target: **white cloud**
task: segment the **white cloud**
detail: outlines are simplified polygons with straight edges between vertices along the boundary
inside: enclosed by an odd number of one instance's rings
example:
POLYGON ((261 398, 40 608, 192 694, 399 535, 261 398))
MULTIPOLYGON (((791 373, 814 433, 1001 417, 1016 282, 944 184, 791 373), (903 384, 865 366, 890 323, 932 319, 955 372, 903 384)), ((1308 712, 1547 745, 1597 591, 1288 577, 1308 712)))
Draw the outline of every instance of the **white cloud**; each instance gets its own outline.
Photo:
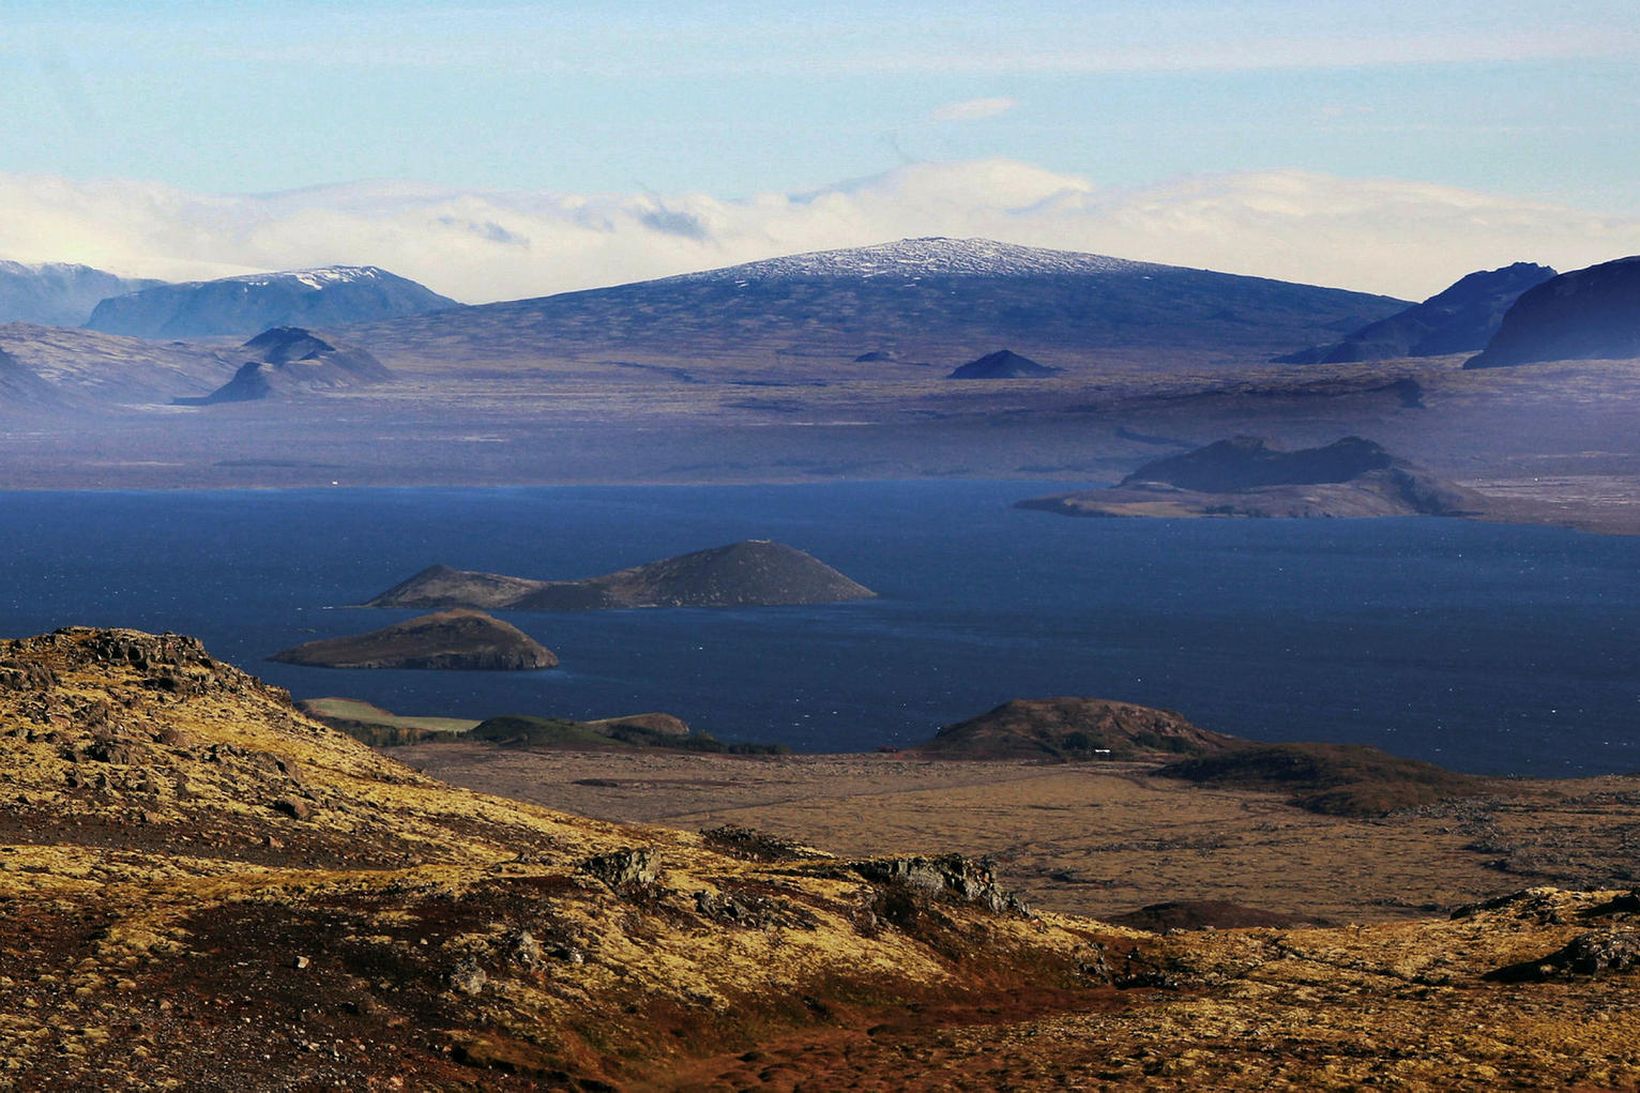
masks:
POLYGON ((930 113, 930 120, 937 122, 961 122, 994 118, 1010 112, 1019 105, 1016 99, 1006 97, 975 98, 973 99, 949 103, 937 108, 930 113))
POLYGON ((801 194, 763 194, 735 201, 705 195, 591 194, 465 191, 411 183, 358 183, 263 195, 207 195, 136 181, 87 182, 0 173, 0 259, 79 261, 127 274, 182 279, 333 263, 377 263, 468 302, 516 298, 672 274, 801 251, 860 245, 917 235, 975 236, 1418 297, 1431 294, 1466 272, 1529 259, 1568 269, 1640 251, 1640 220, 1428 184, 1282 172, 1197 177, 1139 190, 1104 190, 1087 179, 1005 159, 915 165, 801 194))

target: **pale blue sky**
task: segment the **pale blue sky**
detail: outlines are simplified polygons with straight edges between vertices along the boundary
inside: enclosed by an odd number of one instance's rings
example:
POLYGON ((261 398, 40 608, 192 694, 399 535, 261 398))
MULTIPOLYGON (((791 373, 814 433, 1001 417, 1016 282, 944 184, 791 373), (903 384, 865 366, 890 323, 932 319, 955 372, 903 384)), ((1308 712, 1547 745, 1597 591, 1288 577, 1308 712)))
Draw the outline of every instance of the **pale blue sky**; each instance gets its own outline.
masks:
POLYGON ((1118 188, 1151 184, 1183 175, 1296 168, 1349 177, 1429 181, 1627 215, 1640 206, 1640 2, 1619 0, 1380 3, 1279 2, 769 3, 490 4, 165 2, 89 3, 0 0, 0 172, 163 181, 192 191, 261 192, 368 178, 415 179, 458 188, 741 195, 816 187, 912 161, 1007 157, 1118 188), (940 121, 942 108, 971 100, 1003 100, 956 114, 991 115, 940 121))

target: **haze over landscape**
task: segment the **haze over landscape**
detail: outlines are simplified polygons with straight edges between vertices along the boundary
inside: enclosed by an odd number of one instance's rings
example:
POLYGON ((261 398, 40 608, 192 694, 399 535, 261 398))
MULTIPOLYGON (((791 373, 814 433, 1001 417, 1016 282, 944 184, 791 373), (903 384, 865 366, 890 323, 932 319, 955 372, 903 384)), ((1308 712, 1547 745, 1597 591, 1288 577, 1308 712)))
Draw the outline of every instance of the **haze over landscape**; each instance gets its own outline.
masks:
POLYGON ((0 557, 0 1086, 35 1089, 1625 1088, 1640 1084, 1640 643, 1640 12, 1615 0, 1386 3, 1202 0, 1155 4, 633 5, 18 2, 0 51, 0 557))

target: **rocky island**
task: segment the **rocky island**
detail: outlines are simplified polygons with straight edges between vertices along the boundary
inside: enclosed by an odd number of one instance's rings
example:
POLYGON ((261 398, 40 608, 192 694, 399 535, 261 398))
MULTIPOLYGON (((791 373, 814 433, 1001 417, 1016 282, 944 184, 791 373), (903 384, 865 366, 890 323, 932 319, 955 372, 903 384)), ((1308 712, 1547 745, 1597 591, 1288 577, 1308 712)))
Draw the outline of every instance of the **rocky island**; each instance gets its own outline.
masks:
POLYGON ((1423 515, 1464 516, 1484 512, 1484 497, 1396 457, 1372 441, 1351 436, 1319 448, 1282 450, 1259 437, 1236 437, 1144 465, 1113 487, 1024 500, 1015 506, 1074 516, 1105 517, 1366 517, 1423 515))
POLYGON ((432 566, 367 602, 368 607, 505 609, 523 611, 570 611, 654 607, 725 607, 820 604, 873 598, 874 592, 803 551, 768 540, 746 540, 580 580, 542 580, 455 569, 444 565, 432 566))
POLYGON ((421 669, 507 671, 547 669, 559 664, 554 653, 512 625, 475 610, 453 609, 413 618, 364 634, 317 640, 282 651, 269 658, 277 662, 317 667, 364 669, 421 669))

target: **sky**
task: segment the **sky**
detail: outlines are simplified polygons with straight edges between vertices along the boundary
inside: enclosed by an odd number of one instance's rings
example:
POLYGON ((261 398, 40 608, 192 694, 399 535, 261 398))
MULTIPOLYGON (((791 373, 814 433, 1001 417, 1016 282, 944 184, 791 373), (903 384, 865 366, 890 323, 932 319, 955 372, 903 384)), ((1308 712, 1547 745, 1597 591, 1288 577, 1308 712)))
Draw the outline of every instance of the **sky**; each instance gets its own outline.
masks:
POLYGON ((1640 4, 1632 0, 1349 1, 1195 0, 980 3, 455 3, 0 0, 0 258, 83 261, 150 276, 203 277, 281 265, 374 261, 467 300, 546 293, 819 247, 857 245, 912 234, 982 234, 1413 296, 1427 295, 1480 263, 1522 259, 1581 264, 1640 250, 1640 4))

